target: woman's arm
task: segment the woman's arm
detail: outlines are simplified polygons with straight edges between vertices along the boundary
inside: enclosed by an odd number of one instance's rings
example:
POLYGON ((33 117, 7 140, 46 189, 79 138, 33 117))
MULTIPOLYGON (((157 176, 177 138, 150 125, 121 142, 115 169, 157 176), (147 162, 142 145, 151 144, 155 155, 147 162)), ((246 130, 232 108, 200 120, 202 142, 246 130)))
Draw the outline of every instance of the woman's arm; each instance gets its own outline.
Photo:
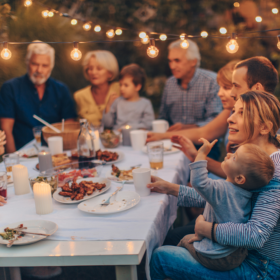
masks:
MULTIPOLYGON (((241 223, 237 224, 229 222, 229 223, 218 224, 216 228, 215 234, 217 242, 223 245, 228 245, 238 247, 257 248, 261 248, 269 238, 275 227, 280 216, 280 189, 273 189, 261 192, 258 197, 255 206, 254 206, 250 220, 244 224, 241 223)), ((211 229, 212 223, 206 222, 201 222, 196 225, 195 231, 200 235, 211 238, 211 229)))
POLYGON ((228 126, 227 122, 227 118, 229 117, 231 111, 229 110, 223 110, 217 117, 203 127, 193 128, 183 130, 179 131, 172 131, 164 133, 157 133, 149 132, 148 135, 147 142, 155 141, 165 139, 171 139, 172 136, 176 135, 180 135, 188 137, 190 140, 196 144, 200 144, 199 140, 197 139, 204 138, 208 140, 208 141, 212 141, 225 135, 228 126))

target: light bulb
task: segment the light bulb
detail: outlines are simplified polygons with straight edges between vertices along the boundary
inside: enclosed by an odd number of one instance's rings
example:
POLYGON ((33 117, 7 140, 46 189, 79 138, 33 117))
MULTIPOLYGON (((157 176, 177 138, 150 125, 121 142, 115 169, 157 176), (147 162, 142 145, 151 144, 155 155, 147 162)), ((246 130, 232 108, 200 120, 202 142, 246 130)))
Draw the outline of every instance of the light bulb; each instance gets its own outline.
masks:
POLYGON ((113 29, 111 29, 106 32, 106 36, 109 38, 113 38, 115 35, 115 33, 113 29))
POLYGON ((182 40, 186 40, 185 39, 186 34, 184 33, 183 32, 180 36, 181 41, 182 40))
POLYGON ((82 56, 82 54, 80 50, 78 48, 78 42, 74 42, 74 47, 70 54, 71 58, 76 61, 80 60, 82 56))
POLYGON ((158 56, 159 51, 157 47, 151 45, 151 46, 148 47, 147 51, 147 55, 152 58, 154 58, 158 56))
POLYGON ((48 10, 44 10, 43 12, 42 10, 42 17, 44 18, 48 18, 49 11, 48 10))
POLYGON ((165 34, 160 34, 159 38, 161 41, 165 41, 167 39, 167 35, 165 34))
POLYGON ((238 51, 239 47, 239 46, 236 40, 234 39, 229 39, 231 40, 227 43, 226 48, 226 50, 230 53, 236 53, 238 51))
POLYGON ((53 17, 54 15, 55 14, 51 11, 48 12, 48 17, 53 17))
POLYGON ((116 35, 121 35, 122 33, 122 29, 116 29, 115 32, 116 35))
POLYGON ((262 17, 260 16, 256 16, 258 17, 255 17, 256 22, 262 22, 262 17))
POLYGON ((183 40, 180 44, 181 48, 186 49, 189 47, 189 42, 187 40, 183 40))
POLYGON ((27 7, 31 6, 32 5, 32 1, 31 0, 27 0, 24 2, 24 6, 27 7))
POLYGON ((91 24, 88 22, 83 25, 83 29, 86 31, 89 31, 91 28, 91 24))
POLYGON ((220 33, 222 34, 226 34, 227 33, 227 29, 225 27, 221 27, 219 30, 220 33))
POLYGON ((71 25, 75 25, 79 22, 75 19, 72 19, 71 21, 71 25))
POLYGON ((234 8, 235 6, 236 8, 240 7, 240 3, 238 2, 234 2, 233 6, 234 4, 234 8))
POLYGON ((143 38, 141 38, 141 42, 144 44, 148 44, 149 42, 149 36, 147 35, 143 38))
POLYGON ((1 52, 1 57, 5 60, 6 60, 10 59, 12 55, 11 51, 7 48, 3 48, 3 50, 1 52))
POLYGON ((278 14, 279 10, 277 8, 273 8, 272 11, 273 14, 278 14))
POLYGON ((141 39, 145 38, 147 34, 145 33, 147 32, 141 32, 140 31, 139 36, 141 39))
POLYGON ((208 37, 208 33, 206 31, 202 31, 200 35, 202 36, 200 37, 207 38, 208 37))
POLYGON ((101 26, 100 25, 96 25, 94 28, 95 33, 96 32, 100 32, 101 30, 101 26))

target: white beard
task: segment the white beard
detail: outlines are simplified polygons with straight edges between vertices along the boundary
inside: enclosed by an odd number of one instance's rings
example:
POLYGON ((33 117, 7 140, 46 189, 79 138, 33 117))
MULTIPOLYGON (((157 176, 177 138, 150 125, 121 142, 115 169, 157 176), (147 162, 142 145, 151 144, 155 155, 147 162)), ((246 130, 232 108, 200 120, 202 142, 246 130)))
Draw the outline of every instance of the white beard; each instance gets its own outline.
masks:
POLYGON ((35 72, 33 75, 29 75, 30 79, 31 80, 33 84, 37 85, 41 85, 45 83, 50 76, 51 73, 47 76, 42 75, 35 72))

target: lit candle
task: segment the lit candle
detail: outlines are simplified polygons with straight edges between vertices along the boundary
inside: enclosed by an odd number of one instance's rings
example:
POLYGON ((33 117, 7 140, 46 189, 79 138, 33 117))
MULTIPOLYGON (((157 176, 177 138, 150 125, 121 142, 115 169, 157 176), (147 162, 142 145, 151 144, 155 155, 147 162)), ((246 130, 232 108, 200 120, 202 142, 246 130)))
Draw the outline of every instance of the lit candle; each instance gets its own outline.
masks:
POLYGON ((12 165, 12 170, 13 178, 15 193, 17 195, 21 195, 26 194, 30 192, 30 186, 28 176, 28 168, 22 165, 18 164, 13 166, 12 165))
POLYGON ((100 148, 99 132, 100 131, 96 130, 94 132, 94 145, 95 151, 99 150, 100 148))
POLYGON ((36 209, 36 213, 39 215, 43 215, 51 213, 53 210, 52 200, 51 193, 51 189, 50 185, 44 182, 39 182, 41 183, 35 183, 33 187, 34 196, 36 209))
POLYGON ((52 162, 52 158, 50 153, 49 152, 45 152, 44 151, 40 152, 38 156, 39 160, 39 168, 40 172, 42 172, 52 168, 53 167, 52 162))
POLYGON ((123 146, 131 146, 130 134, 131 128, 132 130, 131 126, 127 125, 123 127, 122 128, 122 142, 123 146))

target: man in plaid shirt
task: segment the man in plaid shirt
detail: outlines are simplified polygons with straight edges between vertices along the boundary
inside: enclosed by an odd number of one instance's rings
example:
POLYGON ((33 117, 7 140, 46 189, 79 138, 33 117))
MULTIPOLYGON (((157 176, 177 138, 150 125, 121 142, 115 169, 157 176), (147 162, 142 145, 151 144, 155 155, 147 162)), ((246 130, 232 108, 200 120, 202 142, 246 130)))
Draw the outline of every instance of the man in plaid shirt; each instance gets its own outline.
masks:
POLYGON ((201 59, 198 47, 193 41, 188 40, 189 44, 188 50, 180 47, 181 39, 170 44, 168 57, 169 65, 173 75, 167 81, 163 93, 160 110, 159 118, 167 120, 171 126, 168 131, 172 131, 184 129, 199 126, 203 126, 217 116, 222 110, 222 104, 217 94, 219 90, 219 87, 216 81, 216 73, 199 68, 201 59))

